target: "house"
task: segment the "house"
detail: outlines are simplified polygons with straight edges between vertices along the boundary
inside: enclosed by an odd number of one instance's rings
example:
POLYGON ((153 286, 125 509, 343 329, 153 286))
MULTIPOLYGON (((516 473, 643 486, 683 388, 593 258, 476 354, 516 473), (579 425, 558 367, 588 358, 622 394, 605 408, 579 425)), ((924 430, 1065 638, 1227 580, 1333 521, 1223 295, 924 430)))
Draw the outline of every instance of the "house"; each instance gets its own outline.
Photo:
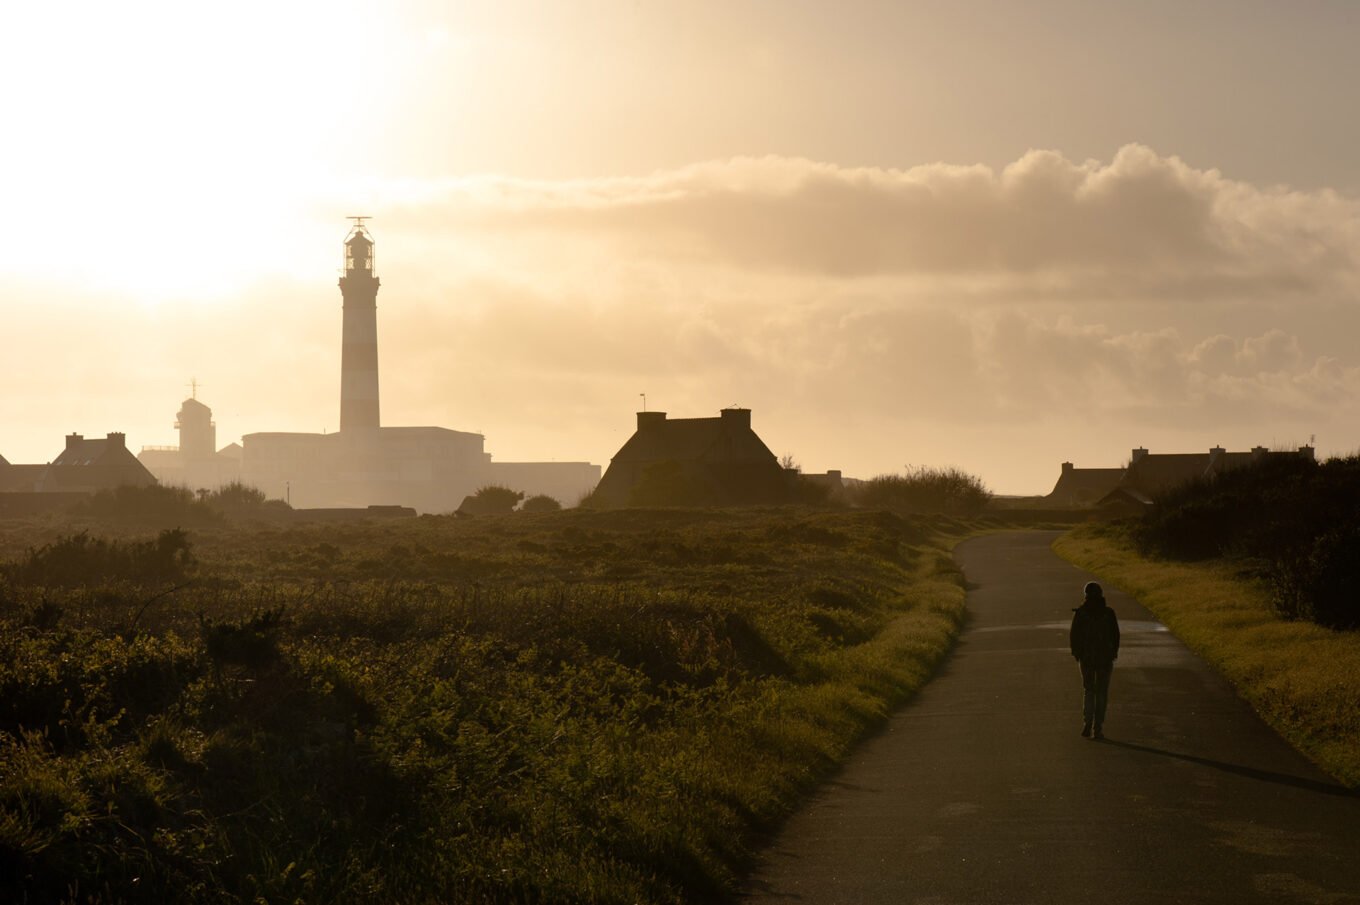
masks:
POLYGON ((1156 496, 1192 481, 1209 478, 1235 468, 1246 466, 1279 456, 1314 458, 1314 448, 1308 445, 1295 451, 1273 451, 1258 445, 1247 452, 1229 452, 1221 447, 1214 447, 1203 453, 1154 454, 1143 447, 1132 449, 1128 466, 1121 468, 1075 468, 1071 462, 1062 462, 1062 471, 1052 491, 1043 500, 1052 506, 1088 507, 1095 506, 1110 510, 1138 511, 1151 504, 1156 496))
POLYGON ((851 498, 850 493, 850 485, 857 482, 852 479, 845 479, 840 470, 830 470, 825 473, 807 473, 795 472, 793 477, 803 490, 800 496, 812 501, 839 504, 848 504, 851 498))
POLYGON ((67 436, 65 448, 40 474, 33 489, 42 493, 61 492, 91 493, 124 485, 145 486, 157 484, 156 479, 127 448, 124 433, 111 431, 104 439, 87 439, 75 432, 67 436))
POLYGON ((1262 462, 1271 457, 1296 456, 1312 460, 1316 454, 1312 446, 1301 447, 1295 451, 1272 451, 1259 445, 1248 452, 1231 452, 1216 446, 1204 453, 1174 454, 1153 454, 1141 447, 1132 450, 1129 464, 1116 486, 1097 502, 1101 507, 1138 509, 1150 505, 1158 495, 1195 480, 1208 479, 1230 470, 1262 462))
POLYGON ((787 499, 791 480, 775 456, 751 427, 751 410, 729 407, 713 418, 668 419, 665 412, 638 412, 636 433, 617 451, 591 498, 591 504, 602 507, 696 505, 734 505, 782 502, 787 499))
POLYGON ((1053 489, 1043 500, 1047 503, 1055 506, 1072 507, 1092 506, 1116 488, 1125 474, 1125 468, 1076 468, 1072 462, 1063 462, 1059 478, 1053 489))
POLYGON ((123 485, 146 486, 155 484, 157 479, 127 450, 124 433, 110 433, 103 439, 86 439, 80 434, 67 435, 65 448, 52 462, 45 464, 11 464, 0 456, 0 517, 26 516, 57 510, 80 502, 94 492, 123 485))

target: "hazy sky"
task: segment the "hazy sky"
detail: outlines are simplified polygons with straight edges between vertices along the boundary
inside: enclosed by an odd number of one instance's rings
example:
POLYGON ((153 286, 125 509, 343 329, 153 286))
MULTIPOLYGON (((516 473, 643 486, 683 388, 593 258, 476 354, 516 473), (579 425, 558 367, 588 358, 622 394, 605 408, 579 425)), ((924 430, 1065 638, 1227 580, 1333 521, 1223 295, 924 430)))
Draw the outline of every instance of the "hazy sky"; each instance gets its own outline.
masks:
POLYGON ((130 446, 175 443, 174 414, 192 376, 215 413, 221 445, 256 430, 334 430, 338 424, 340 298, 336 283, 347 214, 369 214, 377 251, 383 422, 483 431, 496 459, 608 459, 631 432, 640 399, 677 417, 710 416, 733 403, 754 409, 753 424, 775 453, 863 477, 912 465, 960 465, 1002 492, 1047 492, 1066 458, 1084 467, 1122 465, 1134 445, 1167 452, 1316 442, 1323 455, 1360 449, 1360 23, 1360 2, 869 2, 565 0, 381 4, 264 2, 23 4, 7 11, 0 37, 0 78, 8 86, 0 154, 0 453, 12 462, 50 461, 69 432, 127 431, 130 446))

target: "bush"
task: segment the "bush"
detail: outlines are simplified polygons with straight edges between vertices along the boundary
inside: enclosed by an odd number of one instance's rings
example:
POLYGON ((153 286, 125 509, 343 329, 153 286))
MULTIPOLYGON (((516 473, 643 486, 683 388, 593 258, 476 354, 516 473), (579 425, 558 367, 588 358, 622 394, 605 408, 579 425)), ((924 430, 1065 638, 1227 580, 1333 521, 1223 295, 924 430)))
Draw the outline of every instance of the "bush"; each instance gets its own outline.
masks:
POLYGON ((488 485, 480 488, 473 494, 464 499, 458 510, 462 514, 485 515, 507 514, 513 511, 515 507, 524 497, 524 493, 499 485, 488 485))
POLYGON ((1132 538, 1142 554, 1191 561, 1227 555, 1258 556, 1297 543, 1300 538, 1311 537, 1315 530, 1309 527, 1319 515, 1330 510, 1340 487, 1326 485, 1338 483, 1323 476, 1315 462, 1301 457, 1272 457, 1250 466, 1225 471, 1209 480, 1192 481, 1157 495, 1150 511, 1134 525, 1132 538))
POLYGON ((86 532, 60 537, 57 541, 29 551, 24 559, 4 566, 3 571, 13 584, 63 587, 86 586, 119 581, 178 581, 195 565, 189 534, 180 529, 168 529, 160 532, 155 540, 139 541, 124 541, 93 538, 86 532))
POLYGON ((1273 603, 1280 614, 1290 619, 1305 619, 1329 628, 1343 630, 1360 628, 1360 598, 1355 591, 1360 585, 1360 521, 1352 521, 1317 536, 1307 547, 1284 551, 1272 565, 1269 572, 1273 603))
POLYGON ((216 511, 233 514, 240 514, 261 509, 269 502, 264 492, 253 486, 247 485, 239 481, 233 481, 215 490, 201 493, 202 501, 216 511))
POLYGON ((525 500, 520 508, 524 512, 547 512, 560 511, 562 507, 561 503, 553 497, 541 494, 530 497, 525 500))
POLYGON ((902 514, 942 514, 968 516, 980 514, 992 496, 980 478, 953 467, 939 469, 920 467, 901 475, 883 475, 866 482, 855 489, 852 498, 856 505, 867 508, 879 508, 902 514))
POLYGON ((183 487, 153 485, 142 487, 124 485, 111 489, 98 491, 80 507, 81 511, 97 518, 115 520, 159 523, 167 525, 201 524, 220 520, 221 516, 206 503, 198 500, 193 492, 183 487))
POLYGON ((1130 527, 1134 545, 1144 555, 1187 561, 1221 558, 1242 560, 1268 579, 1274 605, 1285 618, 1306 619, 1335 629, 1360 628, 1360 609, 1355 592, 1360 576, 1360 523, 1354 514, 1360 510, 1360 458, 1353 456, 1320 464, 1302 457, 1280 456, 1173 489, 1155 499, 1152 509, 1130 527))

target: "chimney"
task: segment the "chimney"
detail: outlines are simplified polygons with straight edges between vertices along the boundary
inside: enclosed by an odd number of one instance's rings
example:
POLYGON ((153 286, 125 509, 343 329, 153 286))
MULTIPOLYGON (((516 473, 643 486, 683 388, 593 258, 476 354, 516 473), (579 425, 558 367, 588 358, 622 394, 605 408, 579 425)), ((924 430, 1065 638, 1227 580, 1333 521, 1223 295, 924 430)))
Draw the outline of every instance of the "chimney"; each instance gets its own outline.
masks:
POLYGON ((1261 446, 1256 446, 1251 449, 1251 454, 1254 461, 1262 459, 1266 457, 1268 453, 1268 448, 1261 446))
POLYGON ((650 427, 658 426, 665 423, 667 417, 665 412, 649 411, 647 412, 637 412, 637 430, 640 431, 650 427))
POLYGON ((828 478, 838 481, 842 480, 842 471, 838 469, 828 470, 827 473, 828 478))
POLYGON ((1131 455, 1131 464, 1135 464, 1143 458, 1148 455, 1148 449, 1140 447, 1132 450, 1131 455))
POLYGON ((1226 451, 1223 447, 1217 446, 1210 448, 1209 453, 1211 465, 1215 463, 1226 451))
POLYGON ((83 441, 83 435, 76 433, 71 433, 66 436, 66 443, 65 448, 69 450, 83 441))
POLYGON ((1310 461, 1315 460, 1315 450, 1313 446, 1309 445, 1300 447, 1298 451, 1300 456, 1310 461))
POLYGON ((121 432, 109 432, 107 435, 108 446, 115 448, 126 448, 125 433, 121 432))
POLYGON ((1062 463, 1061 469, 1063 474, 1066 474, 1072 471, 1074 466, 1072 462, 1068 461, 1062 463))
POLYGON ((727 408, 720 411, 723 424, 729 426, 749 430, 751 425, 751 410, 743 408, 727 408))

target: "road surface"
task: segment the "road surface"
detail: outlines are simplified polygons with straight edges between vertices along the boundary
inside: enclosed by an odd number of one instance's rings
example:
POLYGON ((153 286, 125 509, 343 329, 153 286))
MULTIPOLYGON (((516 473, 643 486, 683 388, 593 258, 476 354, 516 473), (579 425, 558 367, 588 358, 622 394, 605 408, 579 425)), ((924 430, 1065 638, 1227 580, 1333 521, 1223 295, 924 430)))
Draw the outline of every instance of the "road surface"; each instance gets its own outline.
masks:
POLYGON ((1080 677, 1067 649, 1067 627, 1089 576, 1057 557, 1049 547, 1058 532, 1027 531, 975 538, 960 545, 955 555, 968 577, 970 621, 942 672, 875 737, 771 842, 742 899, 748 903, 880 903, 934 905, 985 903, 1360 903, 1360 798, 1342 788, 1276 736, 1225 683, 1131 598, 1108 586, 1105 596, 1120 618, 1123 642, 1113 676, 1104 742, 1081 738, 1080 677))

